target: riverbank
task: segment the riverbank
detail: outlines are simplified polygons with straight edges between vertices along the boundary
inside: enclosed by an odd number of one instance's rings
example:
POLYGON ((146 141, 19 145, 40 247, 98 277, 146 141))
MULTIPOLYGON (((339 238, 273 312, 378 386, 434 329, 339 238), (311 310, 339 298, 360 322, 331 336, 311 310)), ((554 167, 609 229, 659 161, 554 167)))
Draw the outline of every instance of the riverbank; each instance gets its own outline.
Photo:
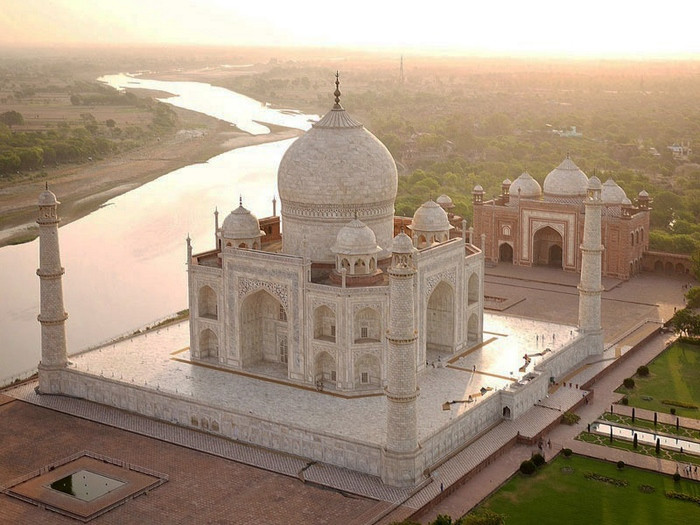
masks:
POLYGON ((30 241, 38 235, 38 228, 35 223, 37 197, 46 181, 62 203, 60 213, 63 225, 83 217, 102 206, 109 200, 179 168, 192 164, 204 162, 217 155, 233 149, 292 138, 300 135, 302 131, 271 126, 271 134, 253 136, 238 130, 228 123, 196 112, 174 107, 182 127, 177 133, 146 146, 106 159, 87 164, 64 166, 46 171, 47 176, 28 180, 18 184, 0 187, 0 247, 30 241))

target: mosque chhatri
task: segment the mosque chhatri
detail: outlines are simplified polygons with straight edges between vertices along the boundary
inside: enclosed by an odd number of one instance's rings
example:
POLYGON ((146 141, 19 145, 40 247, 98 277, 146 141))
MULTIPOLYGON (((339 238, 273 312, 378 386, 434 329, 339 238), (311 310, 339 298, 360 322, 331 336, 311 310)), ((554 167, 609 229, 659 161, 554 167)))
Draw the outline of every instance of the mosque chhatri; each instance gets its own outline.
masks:
POLYGON ((190 319, 164 336, 150 334, 67 357, 58 228, 58 200, 48 189, 39 196, 41 309, 42 355, 39 367, 39 393, 81 398, 223 437, 380 477, 387 486, 412 487, 424 481, 426 472, 485 431, 506 420, 516 419, 547 395, 548 388, 587 358, 604 352, 601 322, 601 182, 594 176, 587 180, 582 202, 585 208, 581 249, 578 328, 484 313, 484 251, 487 235, 479 235, 480 247, 473 242, 473 231, 455 232, 443 207, 430 200, 420 207, 405 230, 393 216, 398 177, 394 160, 382 143, 344 110, 336 80, 335 106, 286 151, 277 174, 282 215, 258 219, 240 203, 220 224, 216 214, 213 250, 196 253, 187 239, 190 319), (509 334, 489 332, 489 322, 499 326, 516 325, 509 334), (535 346, 532 333, 544 334, 535 346))

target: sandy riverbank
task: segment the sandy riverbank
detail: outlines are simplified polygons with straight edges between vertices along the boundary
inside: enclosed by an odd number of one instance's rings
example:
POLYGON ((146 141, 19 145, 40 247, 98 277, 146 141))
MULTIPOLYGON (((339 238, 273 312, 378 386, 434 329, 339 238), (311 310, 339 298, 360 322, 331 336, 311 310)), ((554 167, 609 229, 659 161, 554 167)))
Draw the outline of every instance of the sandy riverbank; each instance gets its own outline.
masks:
POLYGON ((227 123, 202 114, 173 107, 178 114, 183 129, 177 133, 160 141, 111 158, 86 164, 65 166, 47 171, 48 177, 0 187, 0 246, 29 241, 39 233, 35 222, 37 197, 46 181, 62 203, 59 211, 63 224, 76 220, 97 209, 110 199, 124 193, 174 170, 194 163, 205 162, 212 157, 232 149, 292 138, 302 134, 299 130, 274 128, 271 134, 252 136, 238 130, 227 123))

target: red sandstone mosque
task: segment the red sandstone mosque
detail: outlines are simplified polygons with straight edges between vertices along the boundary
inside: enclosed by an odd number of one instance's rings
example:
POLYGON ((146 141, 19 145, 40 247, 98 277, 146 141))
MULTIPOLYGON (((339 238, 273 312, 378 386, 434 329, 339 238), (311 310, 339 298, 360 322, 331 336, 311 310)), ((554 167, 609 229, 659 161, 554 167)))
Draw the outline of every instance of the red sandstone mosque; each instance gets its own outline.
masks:
MULTIPOLYGON (((584 203, 589 177, 567 156, 563 162, 548 174, 544 181, 544 190, 530 174, 525 172, 512 182, 507 179, 503 181, 501 195, 485 202, 483 188, 478 184, 473 191, 474 234, 478 240, 485 233, 483 251, 487 262, 510 262, 515 265, 526 266, 541 265, 559 267, 568 271, 581 272, 581 254, 579 247, 582 243, 584 219, 584 203)), ((650 198, 646 191, 640 191, 634 205, 620 186, 609 178, 602 186, 602 243, 604 247, 602 262, 602 275, 626 280, 642 271, 642 253, 649 249, 650 198)))

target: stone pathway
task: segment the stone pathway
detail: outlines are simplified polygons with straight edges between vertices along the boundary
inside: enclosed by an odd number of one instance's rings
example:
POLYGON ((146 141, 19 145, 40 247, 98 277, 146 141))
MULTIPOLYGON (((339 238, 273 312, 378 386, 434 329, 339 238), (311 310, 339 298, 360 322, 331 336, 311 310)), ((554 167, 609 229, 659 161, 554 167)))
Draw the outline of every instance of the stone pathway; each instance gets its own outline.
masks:
MULTIPOLYGON (((645 364, 666 348, 673 338, 670 334, 659 333, 639 346, 626 360, 596 381, 594 395, 589 398, 589 403, 582 405, 575 411, 582 419, 574 426, 557 425, 544 437, 545 442, 551 441, 551 449, 545 446, 544 453, 548 459, 566 447, 587 456, 616 461, 623 460, 626 464, 670 474, 676 473, 677 463, 635 453, 577 441, 574 437, 586 430, 587 424, 594 421, 623 395, 614 392, 624 378, 632 375, 641 364, 645 364)), ((522 461, 531 457, 532 453, 539 451, 535 446, 515 445, 504 454, 498 457, 485 469, 473 476, 464 484, 453 489, 445 483, 445 491, 450 494, 433 507, 412 518, 422 523, 433 521, 440 514, 446 514, 456 518, 462 516, 495 491, 515 473, 522 461)), ((598 359, 596 365, 584 368, 579 374, 571 378, 572 383, 584 384, 591 376, 599 374, 596 368, 612 361, 598 359)), ((559 395, 581 395, 586 392, 568 386, 559 390, 547 400, 549 406, 555 406, 559 395)), ((519 419, 528 421, 529 413, 519 419)), ((390 519, 381 523, 391 523, 390 519)))

